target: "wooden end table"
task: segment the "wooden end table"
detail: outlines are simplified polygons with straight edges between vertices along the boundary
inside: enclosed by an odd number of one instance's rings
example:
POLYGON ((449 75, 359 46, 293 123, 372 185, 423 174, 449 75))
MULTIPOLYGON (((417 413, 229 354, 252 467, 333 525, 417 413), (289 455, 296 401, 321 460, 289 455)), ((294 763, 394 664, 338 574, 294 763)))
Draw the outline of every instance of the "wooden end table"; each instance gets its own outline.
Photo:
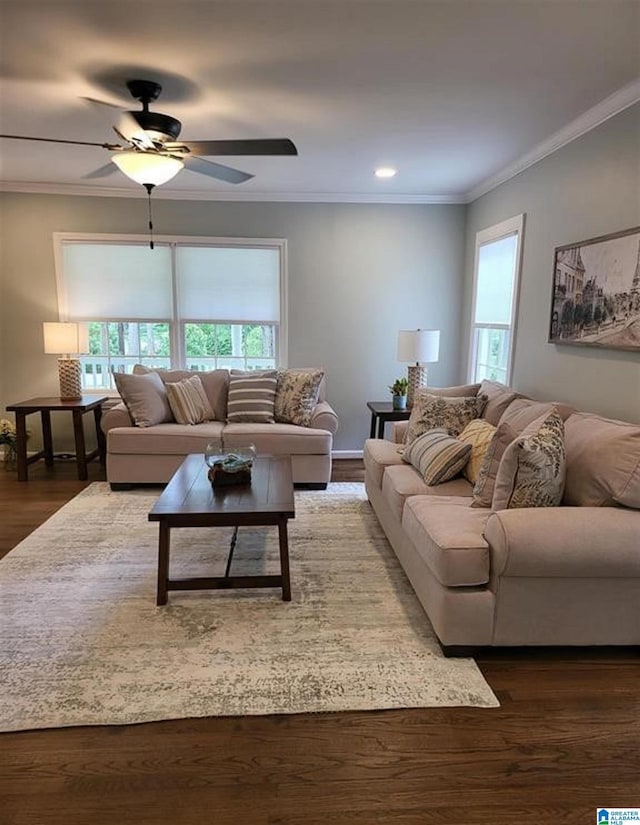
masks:
POLYGON ((108 400, 108 396, 83 395, 80 399, 71 401, 62 400, 58 397, 39 397, 5 407, 7 411, 15 413, 16 423, 18 474, 18 481, 28 481, 28 465, 44 457, 47 468, 53 466, 54 459, 51 420, 51 411, 68 411, 72 413, 78 476, 79 480, 88 480, 87 463, 97 457, 104 463, 106 454, 104 435, 100 426, 102 412, 101 405, 108 400), (31 456, 27 456, 27 442, 26 417, 31 414, 40 412, 43 438, 43 450, 31 456), (83 415, 93 410, 98 448, 87 454, 83 426, 83 415))
POLYGON ((187 455, 148 515, 149 521, 159 521, 157 605, 166 605, 169 590, 188 590, 281 587, 283 601, 291 601, 287 523, 295 514, 291 461, 289 456, 262 456, 255 459, 252 469, 252 484, 213 488, 207 476, 208 470, 203 453, 187 455), (171 528, 233 526, 234 530, 224 576, 175 579, 169 578, 170 544, 170 532, 171 528), (229 574, 239 526, 270 526, 278 526, 281 573, 276 575, 234 576, 229 574))
POLYGON ((384 438, 384 426, 387 421, 400 421, 409 419, 411 412, 410 410, 397 410, 393 408, 392 402, 374 401, 368 401, 367 406, 371 413, 371 423, 370 438, 384 438))

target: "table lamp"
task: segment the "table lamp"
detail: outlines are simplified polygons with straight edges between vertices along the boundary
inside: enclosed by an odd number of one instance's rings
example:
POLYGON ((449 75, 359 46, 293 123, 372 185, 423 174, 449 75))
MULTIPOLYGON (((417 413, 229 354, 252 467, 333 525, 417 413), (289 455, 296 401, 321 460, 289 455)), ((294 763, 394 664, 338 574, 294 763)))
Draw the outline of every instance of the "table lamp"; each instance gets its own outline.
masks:
POLYGON ((86 325, 73 322, 43 322, 44 350, 46 354, 59 354, 58 365, 61 400, 77 400, 82 397, 81 364, 76 355, 88 352, 88 329, 86 325))
POLYGON ((407 406, 412 407, 415 393, 418 388, 427 386, 427 368, 424 364, 438 362, 439 352, 439 330, 428 330, 419 329, 415 330, 400 330, 398 336, 397 360, 403 362, 416 362, 408 368, 408 381, 407 406))

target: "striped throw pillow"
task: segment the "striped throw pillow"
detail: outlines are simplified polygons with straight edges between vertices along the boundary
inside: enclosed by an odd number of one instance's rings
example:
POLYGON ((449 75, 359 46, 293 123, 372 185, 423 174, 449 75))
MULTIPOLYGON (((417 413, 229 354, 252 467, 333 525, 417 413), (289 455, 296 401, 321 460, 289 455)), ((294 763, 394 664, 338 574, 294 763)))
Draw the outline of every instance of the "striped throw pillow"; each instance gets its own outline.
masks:
POLYGON ((463 443, 448 434, 446 429, 442 428, 428 431, 415 439, 405 447, 402 455, 403 460, 413 465, 419 472, 428 486, 433 486, 447 481, 453 478, 461 472, 467 463, 472 447, 470 443, 463 443))
POLYGON ((249 422, 274 423, 274 408, 277 380, 277 371, 245 372, 232 370, 230 375, 227 419, 228 423, 249 422))
POLYGON ((216 419, 199 376, 193 376, 174 383, 166 383, 165 386, 170 407, 177 422, 190 425, 216 419))

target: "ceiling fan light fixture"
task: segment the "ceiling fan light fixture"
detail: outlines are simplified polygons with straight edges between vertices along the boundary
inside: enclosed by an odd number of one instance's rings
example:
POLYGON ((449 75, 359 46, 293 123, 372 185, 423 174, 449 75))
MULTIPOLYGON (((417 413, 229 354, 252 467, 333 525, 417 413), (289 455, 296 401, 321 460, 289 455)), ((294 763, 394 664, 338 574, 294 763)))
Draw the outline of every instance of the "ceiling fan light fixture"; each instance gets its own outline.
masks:
POLYGON ((375 176, 382 179, 386 179, 394 177, 397 173, 397 169, 390 167, 379 167, 374 171, 375 176))
POLYGON ((111 159, 125 175, 139 184, 155 186, 168 182, 184 168, 184 163, 180 159, 150 152, 132 151, 115 152, 111 159))

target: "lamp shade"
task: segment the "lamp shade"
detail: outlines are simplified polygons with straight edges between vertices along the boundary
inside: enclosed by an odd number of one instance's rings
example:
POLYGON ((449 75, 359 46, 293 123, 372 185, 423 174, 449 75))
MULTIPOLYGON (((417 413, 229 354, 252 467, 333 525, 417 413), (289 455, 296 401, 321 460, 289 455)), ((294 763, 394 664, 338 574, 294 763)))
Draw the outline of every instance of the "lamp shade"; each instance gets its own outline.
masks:
POLYGON ((88 326, 73 322, 43 322, 44 342, 44 352, 48 354, 76 354, 88 352, 88 326))
POLYGON ((419 330, 401 330, 398 334, 397 360, 401 362, 424 363, 428 363, 437 362, 439 357, 439 330, 419 330))
POLYGON ((180 159, 151 152, 131 151, 114 152, 111 159, 125 175, 139 184, 156 186, 168 182, 185 166, 180 159))

